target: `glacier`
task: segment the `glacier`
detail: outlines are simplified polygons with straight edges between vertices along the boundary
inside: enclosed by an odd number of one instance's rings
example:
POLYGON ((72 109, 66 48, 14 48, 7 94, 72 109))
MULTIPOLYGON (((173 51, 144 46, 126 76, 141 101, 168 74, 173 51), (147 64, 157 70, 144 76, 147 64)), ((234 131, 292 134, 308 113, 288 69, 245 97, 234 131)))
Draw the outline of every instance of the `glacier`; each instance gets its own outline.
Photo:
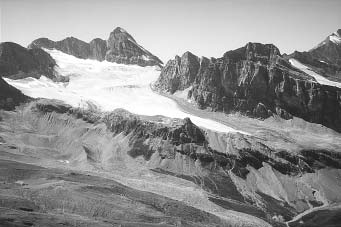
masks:
POLYGON ((292 58, 288 61, 292 64, 291 65, 300 70, 315 78, 317 82, 323 85, 333 86, 336 87, 341 88, 341 83, 339 82, 331 81, 315 72, 311 69, 297 60, 292 58))
POLYGON ((151 84, 156 81, 160 73, 158 67, 154 66, 143 67, 134 65, 125 65, 105 61, 101 62, 89 59, 80 59, 57 50, 43 49, 47 52, 55 59, 57 66, 55 69, 58 74, 65 77, 69 77, 69 82, 65 83, 59 82, 55 82, 44 76, 42 76, 38 79, 32 77, 16 80, 4 78, 8 83, 22 91, 26 95, 35 98, 44 98, 61 100, 75 107, 88 108, 94 108, 103 111, 111 111, 118 108, 123 108, 135 114, 151 116, 160 115, 172 118, 184 118, 189 117, 193 123, 200 127, 219 132, 229 133, 233 133, 237 132, 247 134, 246 132, 240 131, 228 126, 210 119, 202 118, 182 111, 175 101, 171 99, 155 93, 151 88, 151 84))

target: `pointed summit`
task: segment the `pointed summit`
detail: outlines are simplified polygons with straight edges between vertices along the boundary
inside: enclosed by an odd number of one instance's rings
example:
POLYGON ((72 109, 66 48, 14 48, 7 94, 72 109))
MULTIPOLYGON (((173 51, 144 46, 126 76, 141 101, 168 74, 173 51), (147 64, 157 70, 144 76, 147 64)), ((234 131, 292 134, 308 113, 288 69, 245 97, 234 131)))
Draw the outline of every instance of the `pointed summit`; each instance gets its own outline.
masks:
POLYGON ((341 29, 339 29, 339 30, 335 32, 331 35, 328 37, 330 41, 336 44, 340 45, 341 43, 341 29))
POLYGON ((135 39, 124 29, 120 27, 116 27, 110 34, 107 43, 108 50, 105 57, 107 61, 115 62, 119 63, 128 64, 135 64, 143 66, 148 66, 157 65, 161 66, 163 64, 162 61, 137 43, 135 39))
POLYGON ((97 38, 93 39, 89 44, 72 36, 60 41, 53 41, 46 38, 41 38, 33 41, 28 47, 29 49, 38 48, 55 49, 82 59, 93 59, 101 61, 106 60, 112 62, 123 64, 134 64, 142 66, 162 66, 162 61, 137 43, 135 39, 124 29, 120 27, 116 27, 110 34, 108 40, 104 40, 97 38))
POLYGON ((338 65, 338 67, 341 67, 341 29, 338 29, 337 31, 328 36, 325 40, 320 43, 314 48, 309 51, 313 58, 317 59, 318 61, 329 62, 327 63, 338 65))
POLYGON ((110 34, 109 39, 108 37, 108 42, 112 40, 120 39, 122 41, 126 40, 130 40, 136 43, 135 39, 124 29, 120 27, 118 27, 114 29, 110 34))

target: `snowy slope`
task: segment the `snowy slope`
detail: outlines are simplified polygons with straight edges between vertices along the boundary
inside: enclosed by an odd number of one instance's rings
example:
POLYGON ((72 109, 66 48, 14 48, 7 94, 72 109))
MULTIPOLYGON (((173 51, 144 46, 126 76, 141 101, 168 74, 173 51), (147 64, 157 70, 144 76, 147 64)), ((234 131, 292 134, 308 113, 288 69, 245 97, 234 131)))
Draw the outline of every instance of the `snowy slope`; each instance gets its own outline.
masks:
POLYGON ((220 123, 188 114, 181 111, 175 102, 167 98, 153 92, 149 85, 158 78, 159 72, 156 67, 143 67, 131 65, 124 65, 104 61, 102 62, 86 59, 88 60, 80 59, 56 50, 49 50, 45 49, 56 61, 58 66, 56 69, 59 74, 63 76, 69 76, 70 80, 69 83, 56 83, 43 76, 39 79, 29 78, 18 80, 5 79, 8 83, 19 89, 25 94, 35 98, 39 97, 62 100, 71 105, 78 107, 85 107, 94 106, 103 111, 110 111, 119 108, 123 108, 133 113, 152 116, 157 115, 162 115, 174 118, 181 118, 190 117, 193 123, 201 127, 220 132, 235 132, 238 131, 220 123))
POLYGON ((333 34, 329 36, 330 41, 334 42, 336 44, 341 44, 341 39, 340 35, 336 32, 334 33, 333 34))
POLYGON ((315 78, 318 83, 325 85, 327 85, 341 88, 341 83, 328 80, 328 79, 318 74, 312 70, 308 67, 304 65, 295 59, 291 58, 289 61, 294 67, 302 71, 315 78))

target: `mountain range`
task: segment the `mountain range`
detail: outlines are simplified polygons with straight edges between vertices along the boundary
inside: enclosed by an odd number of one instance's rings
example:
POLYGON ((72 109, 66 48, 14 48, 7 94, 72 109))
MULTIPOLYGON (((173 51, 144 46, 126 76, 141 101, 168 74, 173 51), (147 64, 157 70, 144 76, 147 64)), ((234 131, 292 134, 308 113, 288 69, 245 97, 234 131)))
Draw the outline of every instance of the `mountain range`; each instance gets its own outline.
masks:
POLYGON ((249 42, 244 46, 227 52, 219 58, 199 57, 189 51, 170 60, 166 64, 143 47, 123 28, 118 27, 111 32, 107 41, 97 38, 88 43, 72 37, 56 42, 43 37, 35 40, 26 48, 11 42, 0 43, 0 180, 4 182, 0 188, 0 226, 121 226, 268 226, 289 227, 337 226, 341 221, 341 185, 339 178, 341 171, 341 59, 341 29, 331 35, 309 51, 283 55, 275 45, 249 42))
POLYGON ((151 66, 156 65, 160 66, 163 64, 161 60, 139 45, 132 36, 119 26, 110 33, 108 40, 103 40, 99 38, 94 39, 88 43, 73 37, 69 37, 59 41, 55 42, 46 38, 40 38, 33 41, 28 47, 30 49, 40 48, 55 49, 82 59, 94 59, 100 61, 107 60, 105 61, 127 64, 134 64, 142 66, 151 66))

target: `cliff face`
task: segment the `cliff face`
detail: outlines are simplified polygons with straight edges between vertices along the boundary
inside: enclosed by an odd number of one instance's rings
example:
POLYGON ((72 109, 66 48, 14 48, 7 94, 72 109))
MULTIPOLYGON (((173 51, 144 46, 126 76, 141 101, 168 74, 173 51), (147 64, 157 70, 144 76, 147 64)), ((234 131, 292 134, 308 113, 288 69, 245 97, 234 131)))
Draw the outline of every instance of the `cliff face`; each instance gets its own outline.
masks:
POLYGON ((105 60, 118 63, 127 64, 136 64, 142 66, 151 66, 155 65, 162 66, 162 61, 138 44, 132 36, 122 28, 118 27, 111 32, 107 41, 97 38, 88 43, 73 37, 69 37, 63 40, 55 42, 46 38, 40 38, 32 42, 28 47, 32 49, 37 48, 41 48, 56 49, 79 58, 86 59, 92 59, 101 61, 105 60))
POLYGON ((56 64, 52 57, 44 51, 40 49, 27 49, 17 44, 9 42, 0 43, 0 76, 7 77, 13 79, 17 79, 24 78, 28 76, 39 78, 43 74, 50 78, 54 78, 54 71, 53 69, 56 64))
POLYGON ((308 75, 294 69, 282 58, 278 49, 273 45, 254 43, 249 43, 245 46, 233 51, 226 52, 222 58, 199 58, 190 53, 185 53, 181 58, 177 56, 174 60, 169 61, 163 69, 159 78, 155 85, 158 89, 172 93, 176 91, 191 87, 188 93, 188 98, 194 100, 200 108, 209 108, 215 111, 229 112, 234 111, 240 111, 252 116, 264 118, 277 114, 287 119, 293 115, 315 123, 319 123, 341 132, 341 90, 337 88, 318 84, 308 75))

